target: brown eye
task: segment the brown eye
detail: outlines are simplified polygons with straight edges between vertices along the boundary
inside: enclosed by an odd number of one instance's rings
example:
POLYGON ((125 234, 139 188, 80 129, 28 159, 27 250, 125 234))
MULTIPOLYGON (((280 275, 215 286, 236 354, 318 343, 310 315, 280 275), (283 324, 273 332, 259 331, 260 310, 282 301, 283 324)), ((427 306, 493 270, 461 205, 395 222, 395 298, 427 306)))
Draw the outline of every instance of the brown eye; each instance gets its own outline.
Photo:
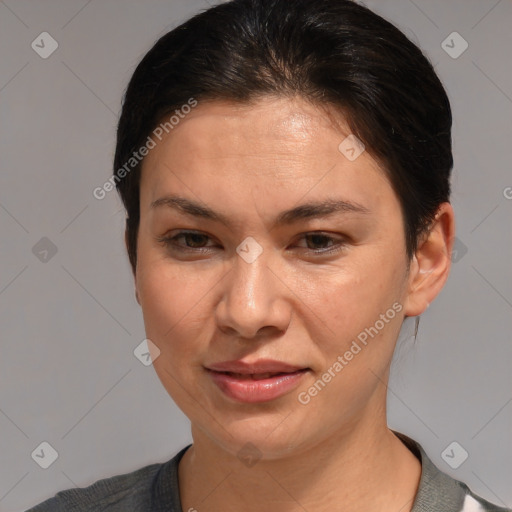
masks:
POLYGON ((306 241, 308 249, 316 250, 321 249, 325 249, 334 245, 335 241, 332 237, 322 234, 316 233, 308 234, 304 237, 306 241))
POLYGON ((190 231, 182 231, 172 236, 159 237, 155 240, 172 250, 177 251, 185 251, 204 250, 211 249, 213 246, 211 237, 203 233, 190 231))
POLYGON ((192 248, 197 248, 204 247, 208 241, 209 237, 203 234, 197 233, 184 233, 174 238, 182 238, 186 242, 186 246, 192 248))
POLYGON ((345 238, 341 236, 334 236, 329 233, 319 232, 311 232, 302 234, 294 246, 295 248, 300 250, 306 257, 309 253, 310 256, 328 256, 333 255, 344 250, 347 244, 345 238))

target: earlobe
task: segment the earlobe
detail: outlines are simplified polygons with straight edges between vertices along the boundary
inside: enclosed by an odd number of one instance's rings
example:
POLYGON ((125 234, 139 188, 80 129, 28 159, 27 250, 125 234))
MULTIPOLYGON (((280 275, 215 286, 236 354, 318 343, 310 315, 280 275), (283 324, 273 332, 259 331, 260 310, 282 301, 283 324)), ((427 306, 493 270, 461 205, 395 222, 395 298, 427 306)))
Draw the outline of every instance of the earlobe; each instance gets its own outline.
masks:
POLYGON ((452 206, 448 203, 442 203, 428 233, 423 237, 419 244, 410 267, 408 291, 405 310, 405 316, 416 316, 421 315, 440 292, 446 282, 451 266, 451 258, 455 229, 454 213, 452 206))

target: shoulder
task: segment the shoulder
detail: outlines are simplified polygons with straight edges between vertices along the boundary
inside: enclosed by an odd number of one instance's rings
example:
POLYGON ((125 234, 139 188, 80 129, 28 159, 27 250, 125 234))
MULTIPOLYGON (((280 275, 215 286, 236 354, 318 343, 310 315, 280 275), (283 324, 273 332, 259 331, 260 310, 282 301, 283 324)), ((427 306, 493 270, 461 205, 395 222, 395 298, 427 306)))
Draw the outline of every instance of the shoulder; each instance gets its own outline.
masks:
POLYGON ((464 500, 463 507, 460 512, 512 512, 512 509, 508 508, 504 508, 496 505, 487 501, 482 498, 475 495, 469 490, 465 484, 460 484, 465 488, 466 494, 464 500))
POLYGON ((421 461, 422 471, 417 494, 411 512, 512 512, 512 509, 501 507, 491 503, 473 493, 466 484, 439 470, 429 458, 419 443, 400 433, 394 432, 401 440, 421 461))
POLYGON ((132 472, 100 480, 87 487, 81 488, 73 488, 58 492, 55 496, 37 505, 25 512, 98 512, 102 511, 115 512, 124 512, 128 510, 141 511, 159 510, 164 504, 170 508, 165 509, 180 511, 177 472, 179 460, 188 447, 186 447, 170 460, 164 463, 158 463, 146 466, 132 472))
POLYGON ((155 464, 138 469, 133 472, 99 480, 87 487, 69 489, 58 492, 55 496, 26 512, 46 512, 73 511, 126 510, 138 510, 151 499, 151 488, 156 474, 162 468, 163 464, 155 464))

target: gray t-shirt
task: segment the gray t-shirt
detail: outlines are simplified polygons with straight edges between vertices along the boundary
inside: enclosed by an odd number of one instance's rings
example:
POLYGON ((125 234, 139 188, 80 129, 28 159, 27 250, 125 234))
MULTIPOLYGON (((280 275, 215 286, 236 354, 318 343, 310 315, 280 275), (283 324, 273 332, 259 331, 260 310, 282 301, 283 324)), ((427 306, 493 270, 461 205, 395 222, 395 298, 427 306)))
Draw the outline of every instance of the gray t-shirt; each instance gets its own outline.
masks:
MULTIPOLYGON (((147 466, 133 472, 97 481, 88 487, 70 489, 59 492, 52 498, 28 510, 29 512, 187 512, 182 510, 180 499, 178 477, 178 464, 189 445, 167 462, 147 466)), ((512 510, 494 505, 473 494, 465 484, 450 477, 438 469, 429 459, 420 445, 405 435, 395 432, 404 443, 421 461, 422 469, 421 477, 412 512, 512 512, 512 510)))

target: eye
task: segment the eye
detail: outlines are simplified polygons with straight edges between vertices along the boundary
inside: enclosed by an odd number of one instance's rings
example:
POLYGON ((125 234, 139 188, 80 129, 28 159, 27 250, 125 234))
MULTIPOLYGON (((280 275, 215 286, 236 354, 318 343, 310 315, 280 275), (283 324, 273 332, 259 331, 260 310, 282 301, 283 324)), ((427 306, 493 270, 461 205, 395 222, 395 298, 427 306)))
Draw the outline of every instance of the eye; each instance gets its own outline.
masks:
POLYGON ((344 240, 340 237, 336 237, 322 232, 312 232, 304 234, 299 240, 306 242, 302 245, 298 242, 295 247, 308 250, 313 253, 322 254, 336 252, 342 249, 346 244, 344 240))
POLYGON ((335 241, 332 237, 319 233, 313 233, 303 236, 306 242, 309 249, 315 249, 322 248, 324 249, 333 245, 335 241))
POLYGON ((211 237, 203 233, 195 231, 181 231, 172 236, 157 237, 157 241, 165 246, 175 251, 192 252, 202 252, 216 246, 214 245, 207 245, 209 241, 212 241, 211 237))

